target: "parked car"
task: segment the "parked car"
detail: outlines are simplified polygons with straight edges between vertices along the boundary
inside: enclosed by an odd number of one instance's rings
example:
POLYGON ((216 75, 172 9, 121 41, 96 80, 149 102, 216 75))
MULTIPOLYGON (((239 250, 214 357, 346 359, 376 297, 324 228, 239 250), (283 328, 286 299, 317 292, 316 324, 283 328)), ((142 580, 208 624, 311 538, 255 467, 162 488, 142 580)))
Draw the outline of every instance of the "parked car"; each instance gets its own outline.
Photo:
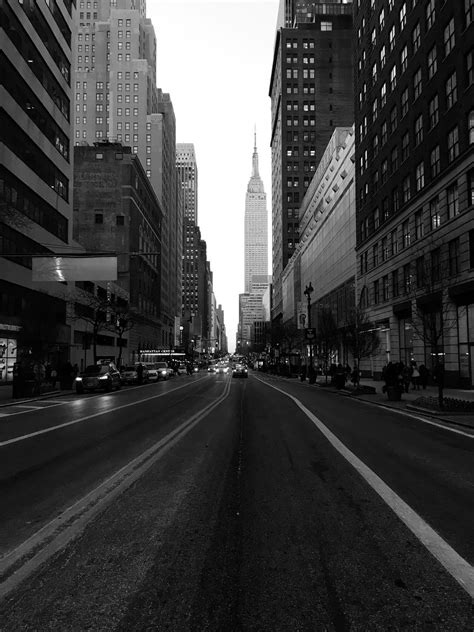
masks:
POLYGON ((159 379, 159 371, 156 363, 144 363, 144 365, 142 365, 146 368, 147 374, 147 380, 149 381, 153 381, 157 382, 159 379))
POLYGON ((121 368, 121 378, 123 384, 138 384, 138 374, 136 366, 125 366, 121 368))
POLYGON ((248 378, 248 369, 242 364, 236 364, 232 370, 232 377, 235 377, 248 378))
POLYGON ((75 378, 75 389, 77 393, 82 393, 89 391, 103 390, 109 392, 115 389, 120 389, 122 383, 120 374, 114 364, 110 363, 106 364, 99 364, 87 366, 84 372, 75 378))
POLYGON ((155 363, 158 372, 158 376, 157 380, 161 379, 166 380, 167 380, 174 375, 174 371, 172 367, 169 366, 167 362, 162 361, 155 363))

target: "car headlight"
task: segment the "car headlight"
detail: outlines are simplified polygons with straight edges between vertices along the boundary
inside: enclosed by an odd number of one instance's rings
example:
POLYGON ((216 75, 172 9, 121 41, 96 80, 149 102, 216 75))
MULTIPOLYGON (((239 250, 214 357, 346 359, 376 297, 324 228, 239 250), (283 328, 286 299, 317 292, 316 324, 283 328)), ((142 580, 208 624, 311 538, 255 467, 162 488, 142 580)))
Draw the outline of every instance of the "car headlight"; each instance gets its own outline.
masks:
POLYGON ((107 375, 99 377, 99 380, 107 380, 110 378, 108 377, 110 376, 107 375))
POLYGON ((75 381, 78 382, 82 382, 82 377, 79 377, 79 376, 75 378, 75 381))

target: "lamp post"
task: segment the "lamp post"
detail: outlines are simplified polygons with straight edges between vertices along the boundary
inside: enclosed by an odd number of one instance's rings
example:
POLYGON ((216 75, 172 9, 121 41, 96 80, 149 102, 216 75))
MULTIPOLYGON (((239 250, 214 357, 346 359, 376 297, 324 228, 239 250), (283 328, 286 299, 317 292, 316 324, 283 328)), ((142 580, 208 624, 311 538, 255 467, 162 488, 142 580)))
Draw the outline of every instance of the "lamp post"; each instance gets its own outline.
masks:
POLYGON ((313 352, 312 339, 314 336, 314 332, 311 331, 312 327, 311 320, 311 295, 314 290, 311 283, 305 287, 304 294, 307 298, 308 314, 308 327, 306 331, 307 337, 309 340, 309 360, 308 381, 313 384, 316 380, 313 365, 313 352))

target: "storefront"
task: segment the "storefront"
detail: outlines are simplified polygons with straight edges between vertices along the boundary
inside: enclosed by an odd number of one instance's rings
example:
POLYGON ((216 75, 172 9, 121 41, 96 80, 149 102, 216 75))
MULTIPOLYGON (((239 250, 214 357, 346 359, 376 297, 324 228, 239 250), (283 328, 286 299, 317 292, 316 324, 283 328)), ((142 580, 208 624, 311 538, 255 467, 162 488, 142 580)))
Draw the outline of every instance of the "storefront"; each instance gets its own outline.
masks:
POLYGON ((20 328, 14 325, 4 324, 0 324, 0 384, 11 383, 13 379, 13 367, 17 359, 17 333, 20 328))

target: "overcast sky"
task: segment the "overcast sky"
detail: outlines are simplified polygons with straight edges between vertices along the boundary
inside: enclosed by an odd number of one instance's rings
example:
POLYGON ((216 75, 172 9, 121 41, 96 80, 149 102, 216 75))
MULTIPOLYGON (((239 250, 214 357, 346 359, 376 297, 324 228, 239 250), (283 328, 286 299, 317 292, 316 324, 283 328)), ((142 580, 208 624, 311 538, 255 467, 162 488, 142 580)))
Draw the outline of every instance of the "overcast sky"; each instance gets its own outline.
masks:
MULTIPOLYGON (((256 125, 260 170, 266 192, 270 232, 271 217, 270 100, 268 94, 279 0, 220 0, 212 2, 197 0, 147 0, 147 16, 152 20, 157 40, 157 86, 171 95, 177 122, 177 142, 190 142, 195 144, 199 175, 198 221, 203 239, 207 241, 207 253, 214 275, 214 290, 217 302, 224 308, 229 348, 234 350, 238 318, 238 294, 244 290, 244 217, 246 188, 251 174, 254 124, 256 125)), ((269 258, 271 258, 271 239, 269 233, 269 258)))

